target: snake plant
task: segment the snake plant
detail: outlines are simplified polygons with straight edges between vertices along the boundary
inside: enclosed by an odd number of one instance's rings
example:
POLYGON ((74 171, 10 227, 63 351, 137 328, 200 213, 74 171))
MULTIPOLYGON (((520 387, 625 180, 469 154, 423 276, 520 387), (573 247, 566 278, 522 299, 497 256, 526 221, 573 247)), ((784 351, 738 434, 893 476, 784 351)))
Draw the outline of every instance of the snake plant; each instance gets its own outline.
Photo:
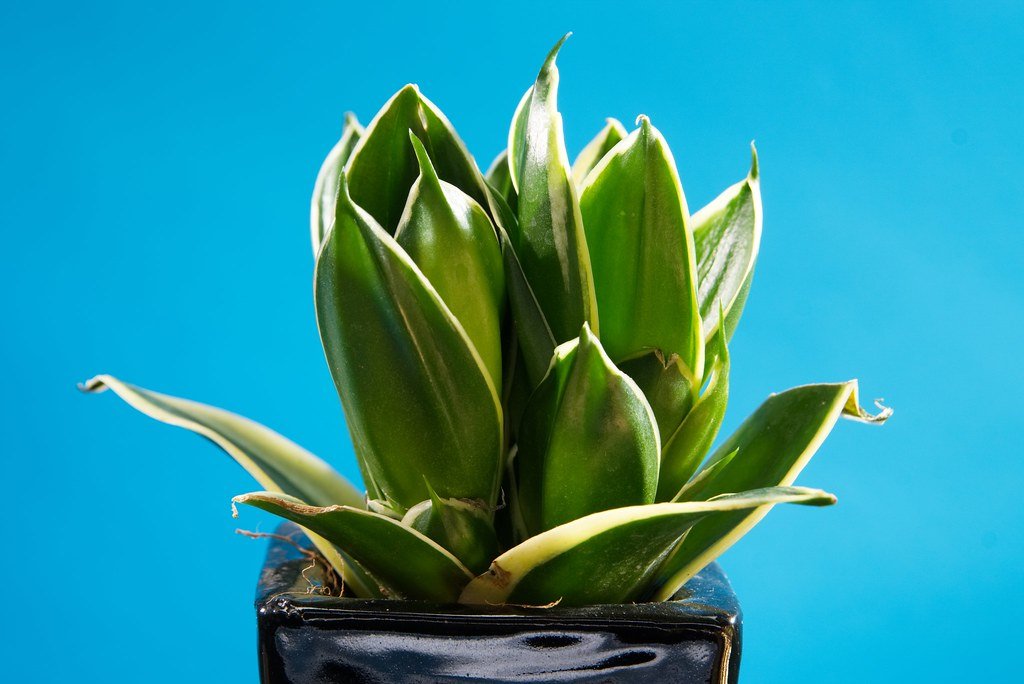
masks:
POLYGON ((365 495, 317 457, 267 428, 224 410, 142 389, 107 375, 85 382, 85 391, 111 390, 144 414, 208 437, 242 465, 264 490, 235 497, 234 502, 264 509, 300 525, 352 595, 450 602, 578 605, 670 599, 698 571, 732 545, 778 503, 829 505, 835 497, 792 483, 841 416, 882 423, 891 411, 870 415, 858 403, 856 381, 801 386, 773 395, 712 452, 729 395, 730 343, 750 291, 763 226, 757 151, 747 176, 691 215, 667 141, 645 115, 631 131, 612 119, 570 165, 557 104, 557 55, 564 37, 548 56, 513 114, 506 149, 483 174, 445 115, 412 84, 395 93, 364 129, 351 114, 316 178, 311 207, 316 317, 329 369, 338 390, 365 487, 365 495))

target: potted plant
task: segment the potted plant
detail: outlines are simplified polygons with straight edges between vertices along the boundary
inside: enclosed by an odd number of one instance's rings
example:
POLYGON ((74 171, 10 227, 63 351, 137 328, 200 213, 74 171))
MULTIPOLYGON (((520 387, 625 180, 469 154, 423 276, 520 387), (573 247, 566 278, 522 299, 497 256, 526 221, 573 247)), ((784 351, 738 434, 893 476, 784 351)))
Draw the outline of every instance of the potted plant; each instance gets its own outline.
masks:
POLYGON ((393 95, 364 130, 351 114, 316 178, 311 214, 317 323, 365 484, 365 494, 312 454, 271 430, 227 411, 143 389, 104 375, 82 385, 87 392, 110 389, 142 413, 210 438, 249 472, 263 490, 234 498, 289 520, 271 546, 258 593, 261 674, 265 682, 380 681, 736 681, 741 627, 738 605, 715 559, 778 503, 830 505, 833 495, 792 483, 840 417, 882 423, 892 411, 871 415, 858 405, 856 381, 802 386, 771 396, 708 456, 726 409, 729 380, 729 343, 749 293, 760 242, 762 215, 756 150, 748 176, 691 217, 666 140, 644 115, 631 133, 613 119, 569 166, 556 99, 558 76, 555 60, 564 38, 553 49, 514 113, 506 150, 483 175, 443 113, 411 84, 393 95))

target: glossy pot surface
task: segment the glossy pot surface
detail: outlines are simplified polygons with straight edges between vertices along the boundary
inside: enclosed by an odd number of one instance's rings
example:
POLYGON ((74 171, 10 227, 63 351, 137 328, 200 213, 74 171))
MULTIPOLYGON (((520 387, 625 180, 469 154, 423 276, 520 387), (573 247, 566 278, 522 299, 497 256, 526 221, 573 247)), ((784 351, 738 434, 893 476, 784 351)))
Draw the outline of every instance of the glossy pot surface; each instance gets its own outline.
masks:
MULTIPOLYGON (((365 600, 310 593, 310 588, 322 586, 326 575, 293 545, 281 540, 272 540, 257 589, 258 643, 261 681, 267 684, 376 683, 495 682, 666 682, 724 684, 738 681, 741 640, 741 615, 738 602, 721 568, 714 563, 689 582, 674 600, 668 602, 564 608, 473 607, 392 600, 365 600)), ((303 544, 306 540, 291 523, 282 526, 277 532, 303 544)))

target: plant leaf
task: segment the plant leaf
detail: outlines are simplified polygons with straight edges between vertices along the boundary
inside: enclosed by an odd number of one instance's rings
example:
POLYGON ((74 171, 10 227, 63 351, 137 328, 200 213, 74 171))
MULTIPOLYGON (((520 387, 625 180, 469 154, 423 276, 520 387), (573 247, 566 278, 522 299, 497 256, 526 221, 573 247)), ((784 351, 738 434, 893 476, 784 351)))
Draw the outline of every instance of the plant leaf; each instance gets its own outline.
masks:
POLYGON ((675 494, 675 501, 685 501, 690 500, 689 492, 703 486, 708 479, 714 477, 718 471, 728 466, 738 453, 738 449, 711 463, 707 464, 702 468, 675 494))
MULTIPOLYGON (((79 386, 84 392, 97 393, 110 389, 133 408, 155 420, 188 430, 208 439, 224 451, 249 473, 263 488, 307 499, 320 505, 341 504, 356 507, 363 507, 364 497, 358 490, 326 463, 290 440, 256 422, 216 407, 155 392, 126 383, 110 375, 98 375, 79 386)), ((376 595, 375 587, 362 573, 345 561, 328 542, 306 531, 312 542, 355 592, 363 597, 376 595)))
POLYGON ((627 137, 628 133, 621 122, 613 118, 608 118, 604 127, 583 149, 577 157, 572 166, 572 176, 577 187, 583 187, 586 176, 601 160, 605 155, 621 141, 627 137))
POLYGON ((748 294, 759 249, 763 219, 756 148, 752 145, 752 165, 747 178, 725 190, 714 200, 694 215, 691 220, 697 253, 698 297, 704 329, 704 337, 709 340, 719 326, 719 303, 725 312, 727 338, 731 338, 737 324, 748 294))
POLYGON ((374 487, 400 513, 429 497, 425 477, 443 498, 483 499, 492 507, 496 502, 503 452, 502 412, 497 391, 483 362, 462 327, 416 265, 390 235, 352 201, 342 173, 336 219, 318 259, 315 280, 315 300, 318 324, 328 362, 343 405, 356 453, 374 487))
POLYGON ((488 572, 476 578, 466 586, 459 600, 468 604, 490 604, 509 603, 539 605, 557 602, 564 606, 624 603, 642 598, 659 565, 690 527, 706 515, 723 511, 744 511, 775 503, 796 503, 824 506, 835 502, 835 497, 825 492, 800 488, 773 488, 728 496, 705 502, 667 503, 625 507, 592 514, 565 524, 529 539, 498 557, 488 572))
POLYGON ((575 185, 571 180, 560 115, 557 110, 558 71, 554 59, 567 35, 550 52, 534 84, 523 97, 513 119, 508 145, 509 163, 514 185, 518 192, 518 219, 520 235, 515 247, 525 275, 538 299, 557 342, 563 342, 575 338, 584 321, 598 331, 597 310, 588 252, 575 185))
POLYGON ((499 193, 513 212, 517 210, 517 196, 510 172, 507 151, 502 151, 493 161, 485 174, 485 179, 490 186, 499 193))
POLYGON ((657 483, 660 446, 657 429, 651 408, 634 382, 615 367, 585 323, 579 338, 558 348, 547 376, 530 398, 525 408, 518 435, 517 473, 520 507, 529 534, 535 534, 597 511, 624 506, 653 502, 657 483))
POLYGON ((687 224, 687 209, 674 161, 664 139, 645 117, 640 117, 640 127, 611 151, 590 174, 581 193, 581 209, 592 261, 598 305, 602 318, 601 340, 616 363, 652 349, 659 349, 667 357, 676 355, 699 385, 704 363, 704 342, 696 295, 697 287, 694 242, 687 224))
POLYGON ((312 530, 342 549, 381 582, 389 594, 410 599, 443 602, 453 602, 472 575, 453 555, 427 537, 391 518, 372 512, 345 506, 318 507, 309 505, 297 498, 270 492, 256 492, 234 497, 233 502, 256 507, 297 523, 312 530))
POLYGON ((492 511, 481 501, 458 499, 447 499, 439 497, 428 484, 431 494, 431 498, 411 508, 402 520, 403 524, 432 539, 459 559, 472 573, 477 574, 484 571, 499 552, 497 535, 494 528, 492 511))
POLYGON ((317 175, 312 196, 310 221, 313 252, 315 258, 330 224, 334 219, 338 177, 364 131, 353 113, 346 113, 341 137, 327 155, 317 175))
POLYGON ((654 350, 643 355, 622 361, 617 364, 620 369, 634 380, 651 406, 658 426, 661 443, 664 447, 693 406, 695 390, 693 386, 695 379, 685 374, 676 357, 666 360, 660 350, 654 350))
POLYGON ((408 139, 410 130, 422 141, 427 150, 440 178, 456 186, 483 206, 489 207, 485 183, 472 157, 450 123, 436 106, 421 94, 416 86, 410 84, 401 89, 383 107, 369 124, 345 168, 352 199, 390 233, 394 233, 403 211, 411 187, 418 175, 418 162, 408 139))
MULTIPOLYGON (((888 408, 873 417, 858 405, 856 380, 842 383, 808 385, 794 388, 770 397, 722 444, 708 460, 708 467, 713 467, 720 459, 731 458, 730 462, 694 487, 687 488, 680 493, 688 501, 706 500, 724 493, 764 487, 790 485, 825 439, 841 415, 867 422, 883 422, 892 414, 888 408)), ((694 527, 659 574, 657 597, 661 600, 671 596, 693 575, 732 545, 766 515, 770 506, 750 511, 711 516, 694 527)))
POLYGON ((521 358, 529 376, 531 388, 536 387, 544 376, 556 346, 554 335, 535 295, 527 280, 515 251, 510 244, 508 236, 503 234, 501 248, 505 271, 509 301, 522 353, 521 358))
POLYGON ((531 286, 527 281, 514 247, 518 236, 518 225, 504 201, 493 188, 489 188, 495 215, 499 218, 496 223, 504 266, 506 288, 517 340, 512 338, 511 343, 520 345, 522 351, 517 362, 526 367, 530 391, 538 384, 545 374, 556 344, 550 327, 531 286))
POLYGON ((676 428, 663 446, 657 501, 671 501, 694 474, 710 448, 720 429, 728 403, 730 362, 726 343, 723 336, 715 335, 717 345, 710 371, 710 377, 707 387, 693 408, 676 428))
POLYGON ((394 237, 412 259, 465 330, 487 368, 496 387, 501 385, 501 322, 505 297, 504 275, 501 252, 494 227, 486 212, 477 202, 453 185, 439 179, 421 140, 409 133, 421 169, 420 176, 413 184, 406 207, 394 237))

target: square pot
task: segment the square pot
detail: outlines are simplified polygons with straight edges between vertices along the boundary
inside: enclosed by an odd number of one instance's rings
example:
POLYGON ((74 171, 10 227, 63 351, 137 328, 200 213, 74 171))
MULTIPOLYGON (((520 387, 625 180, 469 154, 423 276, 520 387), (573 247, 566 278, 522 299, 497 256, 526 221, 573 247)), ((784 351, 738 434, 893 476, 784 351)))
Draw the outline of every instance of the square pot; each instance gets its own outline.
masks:
MULTIPOLYGON (((538 609, 430 604, 416 601, 355 599, 309 593, 310 585, 322 585, 326 575, 289 543, 274 539, 270 545, 257 589, 258 650, 261 681, 267 684, 376 683, 495 682, 668 682, 722 684, 737 682, 741 647, 741 610, 722 568, 713 563, 691 580, 671 602, 538 609)), ((301 543, 308 542, 295 525, 286 522, 277 532, 301 543)))

